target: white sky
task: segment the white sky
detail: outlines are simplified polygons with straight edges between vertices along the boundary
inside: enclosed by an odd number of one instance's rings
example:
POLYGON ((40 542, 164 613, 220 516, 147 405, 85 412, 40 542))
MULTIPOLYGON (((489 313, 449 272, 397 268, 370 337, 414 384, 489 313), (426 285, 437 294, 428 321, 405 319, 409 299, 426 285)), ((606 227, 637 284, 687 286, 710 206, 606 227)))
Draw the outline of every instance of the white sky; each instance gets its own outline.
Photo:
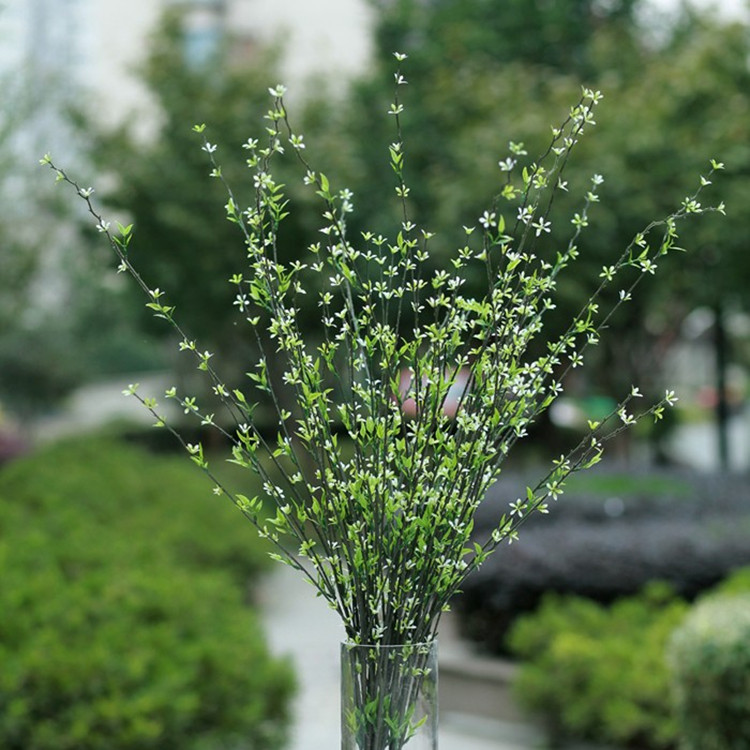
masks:
MULTIPOLYGON (((715 9, 721 16, 726 17, 748 16, 748 4, 747 0, 692 0, 690 3, 700 8, 710 8, 715 9)), ((667 9, 674 9, 680 6, 682 0, 651 0, 651 3, 657 7, 667 9)))

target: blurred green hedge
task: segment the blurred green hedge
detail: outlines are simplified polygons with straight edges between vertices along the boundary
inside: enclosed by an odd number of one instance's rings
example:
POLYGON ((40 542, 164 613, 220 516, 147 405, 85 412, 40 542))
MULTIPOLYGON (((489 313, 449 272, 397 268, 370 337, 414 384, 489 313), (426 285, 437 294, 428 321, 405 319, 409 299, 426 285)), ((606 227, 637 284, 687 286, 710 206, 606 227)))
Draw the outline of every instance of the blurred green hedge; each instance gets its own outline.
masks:
POLYGON ((643 749, 673 747, 677 736, 676 722, 672 714, 668 672, 665 663, 665 651, 670 635, 688 611, 688 604, 676 597, 665 584, 650 584, 642 595, 621 600, 608 608, 581 597, 553 595, 545 597, 538 612, 519 618, 510 635, 511 650, 523 660, 514 688, 520 702, 543 720, 550 735, 557 739, 574 738, 643 749))
POLYGON ((543 722, 553 740, 575 739, 646 750, 682 747, 704 750, 726 750, 750 747, 748 700, 750 685, 748 678, 748 613, 734 617, 739 624, 723 650, 717 645, 716 628, 699 629, 695 623, 719 622, 721 608, 729 609, 727 599, 748 605, 750 592, 750 568, 740 568, 704 596, 696 606, 677 596, 668 584, 653 581, 638 596, 626 597, 607 607, 583 597, 548 594, 536 612, 518 618, 509 635, 510 650, 522 660, 514 688, 520 703, 543 722), (713 741, 718 732, 729 732, 740 744, 717 744, 713 741), (737 663, 725 684, 723 666, 729 658, 737 663), (717 716, 727 717, 720 728, 715 725, 717 716), (672 674, 667 661, 671 642, 672 674), (701 714, 693 707, 702 701, 701 714), (678 686, 676 708, 674 685, 678 686))
POLYGON ((6 750, 228 750, 273 750, 284 745, 294 681, 288 664, 270 657, 256 613, 247 605, 247 582, 265 563, 265 548, 232 505, 212 497, 209 486, 193 465, 181 457, 156 457, 127 444, 107 439, 88 439, 50 447, 0 470, 0 746, 6 750))
POLYGON ((669 651, 669 660, 675 695, 675 709, 680 729, 681 747, 687 750, 746 750, 750 745, 750 594, 724 595, 707 598, 695 607, 671 639, 669 651))

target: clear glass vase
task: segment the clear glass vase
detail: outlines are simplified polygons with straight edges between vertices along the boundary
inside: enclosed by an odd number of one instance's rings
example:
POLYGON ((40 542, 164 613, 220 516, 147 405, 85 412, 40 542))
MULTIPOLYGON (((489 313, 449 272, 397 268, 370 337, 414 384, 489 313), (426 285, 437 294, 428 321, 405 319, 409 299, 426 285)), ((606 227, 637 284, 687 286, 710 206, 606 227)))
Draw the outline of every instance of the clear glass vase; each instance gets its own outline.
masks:
POLYGON ((437 640, 426 643, 391 646, 341 644, 341 716, 342 750, 437 750, 438 694, 437 640))

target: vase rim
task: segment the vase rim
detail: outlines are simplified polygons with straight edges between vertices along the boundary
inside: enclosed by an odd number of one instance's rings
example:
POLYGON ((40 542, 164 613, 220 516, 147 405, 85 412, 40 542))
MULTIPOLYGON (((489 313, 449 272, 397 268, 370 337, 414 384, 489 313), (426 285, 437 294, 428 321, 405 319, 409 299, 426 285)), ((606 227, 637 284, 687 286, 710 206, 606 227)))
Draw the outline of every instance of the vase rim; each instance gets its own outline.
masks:
POLYGON ((436 637, 430 640, 391 644, 375 643, 354 643, 346 640, 341 642, 341 646, 348 649, 361 648, 375 649, 380 648, 409 648, 427 646, 431 647, 436 646, 438 642, 438 638, 436 637))

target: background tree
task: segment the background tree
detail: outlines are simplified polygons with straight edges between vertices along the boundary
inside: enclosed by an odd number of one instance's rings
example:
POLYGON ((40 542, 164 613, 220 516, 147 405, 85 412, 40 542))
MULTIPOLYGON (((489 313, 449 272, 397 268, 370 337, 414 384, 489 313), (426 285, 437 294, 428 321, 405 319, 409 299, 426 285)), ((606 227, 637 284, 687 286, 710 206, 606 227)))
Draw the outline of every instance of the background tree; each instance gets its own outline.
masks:
MULTIPOLYGON (((606 92, 595 134, 582 142, 568 168, 571 197, 581 194, 594 172, 605 175, 602 201, 591 214, 592 228, 580 238, 582 260, 560 286, 561 315, 549 320, 553 328, 597 281, 602 268, 654 214, 667 213, 690 191, 712 155, 728 163, 729 177, 720 188, 731 211, 733 199, 747 191, 744 116, 747 105, 746 26, 712 22, 689 10, 673 18, 657 38, 643 29, 639 0, 526 2, 374 0, 376 52, 372 68, 340 102, 320 101, 304 110, 308 144, 319 146, 312 164, 330 165, 331 185, 354 188, 353 237, 358 228, 386 228, 397 210, 387 149, 395 137, 387 111, 393 90, 391 52, 402 49, 409 53, 403 134, 412 215, 436 232, 433 250, 450 249, 463 242, 460 225, 473 225, 503 182, 497 162, 508 156, 508 140, 523 141, 531 157, 547 146, 550 125, 563 118, 583 83, 599 85, 606 92)), ((172 15, 166 22, 142 71, 162 115, 154 138, 144 144, 122 129, 98 149, 119 181, 111 199, 129 210, 138 232, 133 251, 150 284, 171 290, 171 302, 190 316, 196 294, 202 294, 203 306, 185 324, 210 347, 235 356, 239 378, 250 346, 232 310, 234 290, 225 281, 242 266, 241 237, 220 211, 226 196, 218 181, 208 179, 208 166, 188 125, 205 120, 228 180, 241 198, 248 175, 237 156, 240 145, 253 133, 267 108, 266 88, 274 78, 275 55, 263 52, 250 61, 232 56, 231 41, 202 65, 186 65, 179 18, 172 15)), ((732 293, 740 302, 748 269, 741 248, 745 220, 740 212, 727 223, 708 222, 685 240, 694 250, 653 283, 609 322, 618 334, 608 337, 582 393, 621 392, 635 382, 660 390, 660 361, 679 332, 681 320, 698 304, 715 304, 732 293), (707 286, 706 269, 710 265, 715 282, 707 286)), ((302 203, 281 236, 285 259, 303 258, 318 228, 302 203)), ((573 198, 556 202, 553 219, 568 219, 579 207, 573 198)), ((296 170, 285 182, 293 200, 298 199, 296 170)), ((318 311, 311 307, 305 321, 317 325, 318 311)), ((557 251, 539 242, 542 252, 557 251)))
MULTIPOLYGON (((422 214, 435 208, 435 184, 443 184, 442 193, 448 193, 453 179, 460 173, 470 173, 475 164, 486 162, 484 148, 503 151, 509 138, 523 132, 540 145, 549 132, 550 115, 560 116, 556 105, 570 104, 569 92, 583 80, 592 85, 606 64, 617 64, 613 53, 605 60, 600 37, 617 38, 620 53, 637 44, 636 0, 621 0, 605 4, 591 0, 556 0, 549 2, 514 0, 503 2, 488 0, 371 0, 376 9, 375 60, 371 74, 363 78, 353 92, 351 134, 354 138, 366 125, 368 133, 377 134, 381 148, 393 139, 389 123, 381 116, 392 95, 392 52, 409 52, 408 117, 404 118, 405 141, 409 147, 409 170, 416 178, 412 198, 415 211, 422 214), (463 162, 465 144, 487 127, 495 131, 494 139, 481 132, 482 142, 475 144, 471 164, 463 162)), ((389 194, 381 180, 390 180, 389 169, 379 153, 366 153, 364 162, 357 167, 367 169, 367 206, 373 206, 372 197, 389 194)), ((480 176, 470 197, 485 196, 488 185, 480 176)))
MULTIPOLYGON (((582 261, 561 284, 561 306, 580 306, 583 292, 597 282, 602 268, 653 215, 666 214, 690 192, 712 156, 729 164, 729 178, 719 188, 729 207, 749 188, 746 180, 747 26, 716 21, 688 9, 673 17, 657 37, 641 25, 640 3, 581 3, 574 0, 545 3, 546 12, 535 3, 446 2, 379 2, 378 61, 401 47, 410 54, 403 123, 407 173, 413 186, 412 211, 438 233, 432 247, 452 247, 464 239, 450 229, 475 223, 488 199, 497 192, 504 176, 495 164, 506 157, 508 140, 523 140, 530 155, 539 153, 549 137, 549 125, 561 119, 583 84, 601 86, 605 95, 594 134, 584 139, 567 169, 573 196, 595 172, 605 176, 601 203, 591 211, 591 229, 580 238, 582 261)), ((719 257, 716 240, 721 244, 721 270, 714 264, 713 300, 742 295, 748 272, 742 249, 746 218, 741 210, 728 224, 710 221, 684 239, 692 253, 669 261, 669 272, 642 288, 635 302, 622 308, 609 324, 618 330, 599 350, 584 391, 617 393, 637 382, 654 390, 662 388, 660 363, 679 333, 682 320, 697 305, 706 303, 707 259, 719 257)), ((349 132, 352 138, 366 127, 369 137, 346 174, 365 209, 362 224, 374 225, 392 209, 386 200, 393 180, 383 156, 394 137, 385 116, 393 87, 390 72, 378 67, 359 84, 352 97, 349 132)), ((554 215, 568 218, 577 206, 562 201, 554 215)))
POLYGON ((6 95, 0 108, 0 306, 0 402, 26 426, 30 418, 56 404, 78 384, 107 370, 107 358, 99 345, 105 339, 101 326, 91 326, 92 317, 101 323, 112 310, 113 290, 102 287, 103 254, 91 246, 78 221, 79 217, 39 169, 38 158, 60 140, 75 149, 86 136, 66 110, 64 96, 55 88, 56 82, 30 69, 20 68, 4 75, 1 84, 6 95))
POLYGON ((750 70, 747 61, 750 54, 750 27, 740 22, 720 22, 703 15, 686 12, 670 46, 651 68, 651 73, 641 86, 632 86, 623 92, 623 103, 633 115, 630 126, 639 137, 620 138, 621 154, 631 165, 627 172, 633 191, 638 188, 639 175, 646 174, 653 182, 652 201, 680 188, 680 171, 695 173, 707 153, 726 163, 726 171, 715 187, 717 196, 727 204, 727 216, 724 222, 711 219, 695 230, 688 241, 692 251, 671 266, 665 285, 659 287, 661 293, 649 308, 654 319, 680 321, 693 309, 706 306, 714 313, 715 383, 719 457, 726 468, 729 455, 728 435, 727 366, 733 355, 724 317, 728 311, 748 310, 750 271, 747 248, 750 219, 745 209, 750 199, 750 70))
MULTIPOLYGON (((107 199, 125 210, 136 228, 131 252, 149 286, 167 289, 186 330, 200 342, 201 347, 216 351, 224 360, 224 371, 243 379, 254 343, 234 302, 236 289, 229 281, 231 276, 242 271, 246 261, 241 231, 225 218, 226 189, 219 179, 210 179, 210 162, 191 126, 204 122, 211 142, 217 144, 216 159, 221 163, 223 177, 232 188, 242 210, 251 193, 252 172, 244 165, 248 152, 241 149, 250 137, 263 137, 264 117, 270 106, 268 87, 276 82, 276 51, 259 49, 250 59, 235 53, 230 36, 209 56, 197 63, 186 56, 182 18, 179 13, 168 13, 153 40, 150 53, 140 71, 157 108, 158 119, 155 131, 145 142, 127 126, 104 136, 96 150, 102 159, 101 165, 116 175, 116 185, 107 199)), ((283 223, 284 260, 289 261, 303 256, 315 229, 304 233, 305 204, 283 223)), ((303 188, 298 167, 288 181, 288 190, 294 198, 297 183, 303 188)), ((163 328, 149 327, 151 333, 168 334, 163 328)), ((317 313, 305 317, 314 323, 317 313)), ((291 162, 293 154, 283 156, 291 162)))

